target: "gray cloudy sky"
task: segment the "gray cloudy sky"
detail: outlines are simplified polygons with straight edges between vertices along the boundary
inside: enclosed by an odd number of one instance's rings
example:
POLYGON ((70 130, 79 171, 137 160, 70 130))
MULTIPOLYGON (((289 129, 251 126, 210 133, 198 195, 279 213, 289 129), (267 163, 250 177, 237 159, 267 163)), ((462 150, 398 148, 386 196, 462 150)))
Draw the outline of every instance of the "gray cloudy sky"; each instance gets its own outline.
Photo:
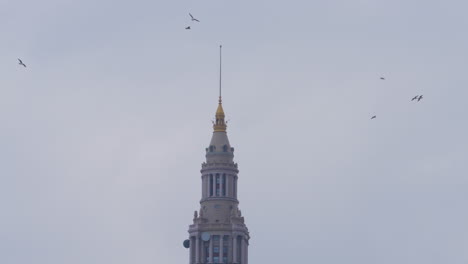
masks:
POLYGON ((196 0, 168 1, 70 0, 0 0, 0 264, 121 264, 188 263, 188 251, 181 246, 201 195, 199 169, 212 132, 211 122, 217 105, 218 45, 223 44, 223 65, 224 108, 230 121, 228 131, 240 170, 239 199, 251 234, 250 263, 393 264, 466 264, 468 260, 468 141, 467 102, 468 21, 466 1, 377 0, 257 1, 196 0), (198 25, 189 22, 189 11, 202 21, 198 25), (409 101, 415 94, 425 94, 420 103, 409 101), (20 57, 29 66, 25 69, 16 64, 20 57))

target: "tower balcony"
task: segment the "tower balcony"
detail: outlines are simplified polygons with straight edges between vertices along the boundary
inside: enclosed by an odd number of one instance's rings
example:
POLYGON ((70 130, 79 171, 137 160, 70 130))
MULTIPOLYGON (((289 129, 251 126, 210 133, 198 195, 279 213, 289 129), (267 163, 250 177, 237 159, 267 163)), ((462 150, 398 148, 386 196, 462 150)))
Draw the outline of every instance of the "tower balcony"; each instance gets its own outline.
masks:
POLYGON ((228 169, 237 173, 239 172, 238 169, 238 165, 237 163, 223 162, 203 162, 202 165, 202 171, 213 169, 228 169))

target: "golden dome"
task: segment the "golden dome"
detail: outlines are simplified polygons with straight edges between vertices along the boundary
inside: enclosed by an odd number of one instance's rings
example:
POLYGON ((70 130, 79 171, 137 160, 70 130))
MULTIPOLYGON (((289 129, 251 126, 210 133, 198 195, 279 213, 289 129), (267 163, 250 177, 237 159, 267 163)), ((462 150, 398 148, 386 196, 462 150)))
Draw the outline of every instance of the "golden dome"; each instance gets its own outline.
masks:
POLYGON ((224 111, 222 105, 222 100, 220 96, 218 106, 215 117, 216 117, 216 121, 214 122, 213 129, 214 127, 214 132, 226 132, 226 128, 227 126, 224 119, 225 119, 225 116, 224 111))

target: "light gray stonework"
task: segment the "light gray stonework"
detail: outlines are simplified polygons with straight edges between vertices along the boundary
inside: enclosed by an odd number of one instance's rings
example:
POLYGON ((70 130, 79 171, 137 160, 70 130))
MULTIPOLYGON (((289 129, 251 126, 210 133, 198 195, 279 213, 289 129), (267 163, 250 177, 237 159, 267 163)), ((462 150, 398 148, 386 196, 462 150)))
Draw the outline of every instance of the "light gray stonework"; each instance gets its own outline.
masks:
POLYGON ((244 222, 244 218, 238 206, 239 202, 237 198, 237 187, 238 173, 237 164, 233 162, 234 150, 230 144, 225 130, 224 113, 220 101, 216 115, 216 123, 210 144, 206 150, 206 161, 202 165, 201 173, 202 187, 202 197, 200 203, 200 209, 194 212, 193 224, 189 226, 190 253, 189 260, 189 264, 219 263, 236 264, 248 264, 248 248, 250 236, 247 228, 244 222), (210 235, 208 241, 202 241, 202 233, 208 233, 210 235))

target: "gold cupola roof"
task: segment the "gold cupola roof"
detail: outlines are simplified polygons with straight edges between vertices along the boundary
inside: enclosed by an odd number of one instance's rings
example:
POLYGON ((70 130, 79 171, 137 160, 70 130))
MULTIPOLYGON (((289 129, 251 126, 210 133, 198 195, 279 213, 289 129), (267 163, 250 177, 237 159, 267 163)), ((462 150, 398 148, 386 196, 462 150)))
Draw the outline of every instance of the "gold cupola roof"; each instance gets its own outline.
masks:
POLYGON ((213 126, 214 130, 214 132, 226 132, 227 124, 226 126, 225 117, 224 111, 222 105, 222 99, 220 95, 219 100, 218 107, 215 116, 215 121, 213 126))

